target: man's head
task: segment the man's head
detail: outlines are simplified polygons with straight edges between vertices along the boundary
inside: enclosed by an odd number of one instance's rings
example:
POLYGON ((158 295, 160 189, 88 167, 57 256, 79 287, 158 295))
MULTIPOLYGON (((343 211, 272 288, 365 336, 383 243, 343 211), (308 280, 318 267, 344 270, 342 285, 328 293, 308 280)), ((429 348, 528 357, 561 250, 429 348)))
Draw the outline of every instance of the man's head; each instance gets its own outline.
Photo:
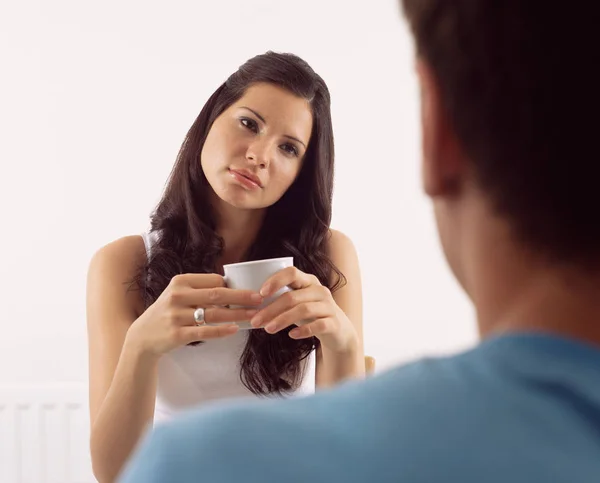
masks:
POLYGON ((590 268, 600 265, 600 159, 598 152, 600 68, 596 64, 600 58, 594 2, 583 1, 487 0, 402 0, 402 4, 416 42, 422 98, 423 156, 423 178, 426 191, 434 200, 441 237, 449 262, 460 280, 464 262, 458 254, 465 235, 458 220, 467 203, 484 204, 490 213, 505 221, 518 243, 552 261, 590 268))

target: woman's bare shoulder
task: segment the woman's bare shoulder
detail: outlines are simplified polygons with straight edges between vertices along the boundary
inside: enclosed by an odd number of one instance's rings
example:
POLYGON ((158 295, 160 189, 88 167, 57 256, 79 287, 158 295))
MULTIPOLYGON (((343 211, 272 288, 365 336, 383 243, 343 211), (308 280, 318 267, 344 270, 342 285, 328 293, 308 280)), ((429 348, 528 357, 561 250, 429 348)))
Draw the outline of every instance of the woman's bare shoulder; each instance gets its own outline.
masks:
POLYGON ((92 258, 91 265, 100 265, 104 266, 108 265, 112 266, 125 268, 133 266, 138 267, 146 262, 146 250, 143 238, 139 235, 130 235, 115 240, 103 246, 96 251, 92 258))
POLYGON ((103 298, 108 297, 115 301, 120 300, 140 315, 144 307, 138 290, 129 290, 147 260, 145 245, 142 236, 136 235, 123 237, 106 244, 97 250, 91 259, 88 271, 88 289, 94 293, 101 294, 103 298))
POLYGON ((335 256, 341 252, 342 255, 350 254, 351 255, 355 255, 356 250, 354 245, 351 239, 345 234, 338 230, 333 229, 329 228, 328 250, 331 255, 335 256))

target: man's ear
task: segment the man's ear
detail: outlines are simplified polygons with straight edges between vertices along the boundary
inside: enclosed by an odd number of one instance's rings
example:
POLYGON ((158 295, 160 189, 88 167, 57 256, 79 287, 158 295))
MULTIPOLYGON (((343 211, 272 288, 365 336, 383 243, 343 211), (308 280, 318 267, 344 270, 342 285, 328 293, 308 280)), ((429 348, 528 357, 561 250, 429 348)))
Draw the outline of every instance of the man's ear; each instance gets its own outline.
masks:
POLYGON ((432 198, 453 195, 460 186, 466 173, 466 164, 443 103, 437 79, 427 62, 422 59, 417 59, 416 70, 420 86, 421 98, 422 156, 422 182, 425 193, 432 198))

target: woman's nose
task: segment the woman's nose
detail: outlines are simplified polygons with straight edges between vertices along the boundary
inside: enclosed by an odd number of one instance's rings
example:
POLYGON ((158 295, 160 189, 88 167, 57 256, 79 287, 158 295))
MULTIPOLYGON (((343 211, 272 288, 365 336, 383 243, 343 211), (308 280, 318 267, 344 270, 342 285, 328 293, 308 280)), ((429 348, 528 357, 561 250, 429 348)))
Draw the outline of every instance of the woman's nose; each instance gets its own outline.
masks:
POLYGON ((269 166, 271 158, 271 147, 269 142, 265 140, 256 140, 249 145, 246 155, 247 160, 257 166, 261 168, 266 168, 269 166))

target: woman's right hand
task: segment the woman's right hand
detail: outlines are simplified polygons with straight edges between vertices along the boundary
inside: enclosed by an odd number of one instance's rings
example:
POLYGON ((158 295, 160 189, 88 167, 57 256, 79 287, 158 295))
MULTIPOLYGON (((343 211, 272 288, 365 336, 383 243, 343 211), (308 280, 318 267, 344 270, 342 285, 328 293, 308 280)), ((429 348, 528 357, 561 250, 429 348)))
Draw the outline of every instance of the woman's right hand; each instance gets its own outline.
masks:
POLYGON ((250 319, 257 311, 253 309, 228 309, 226 305, 238 305, 252 307, 260 305, 263 299, 258 293, 247 290, 235 290, 226 287, 223 277, 216 274, 182 274, 174 277, 160 296, 139 318, 134 321, 127 332, 126 343, 132 344, 143 353, 158 356, 176 348, 193 342, 229 336, 237 332, 240 328, 235 324, 226 323, 250 319), (197 308, 205 308, 205 321, 212 323, 224 323, 217 326, 197 325, 194 319, 194 313, 197 308))

